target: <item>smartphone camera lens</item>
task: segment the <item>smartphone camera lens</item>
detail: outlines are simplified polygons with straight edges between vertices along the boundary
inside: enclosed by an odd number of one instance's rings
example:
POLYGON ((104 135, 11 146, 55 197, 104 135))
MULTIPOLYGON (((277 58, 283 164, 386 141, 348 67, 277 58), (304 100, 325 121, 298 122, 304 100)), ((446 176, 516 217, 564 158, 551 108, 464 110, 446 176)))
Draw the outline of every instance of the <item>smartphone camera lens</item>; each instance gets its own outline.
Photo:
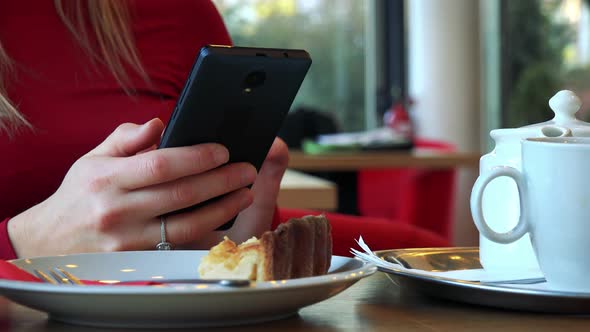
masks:
POLYGON ((248 74, 244 80, 243 84, 244 90, 244 92, 248 93, 250 92, 255 88, 259 86, 263 85, 266 79, 266 73, 263 71, 253 71, 248 74))

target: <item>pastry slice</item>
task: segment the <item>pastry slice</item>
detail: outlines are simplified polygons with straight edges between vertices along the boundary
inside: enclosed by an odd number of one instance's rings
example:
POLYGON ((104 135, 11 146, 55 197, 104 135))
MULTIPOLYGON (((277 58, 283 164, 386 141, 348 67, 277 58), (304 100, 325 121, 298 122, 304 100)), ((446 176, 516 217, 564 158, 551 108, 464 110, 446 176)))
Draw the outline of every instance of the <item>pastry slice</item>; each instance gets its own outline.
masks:
POLYGON ((265 232, 259 239, 254 237, 238 245, 227 237, 221 242, 212 248, 207 255, 203 257, 199 266, 200 277, 212 279, 247 279, 257 281, 265 281, 297 278, 321 275, 326 274, 330 266, 332 250, 331 228, 329 222, 324 215, 318 215, 292 219, 278 226, 276 230, 265 232))

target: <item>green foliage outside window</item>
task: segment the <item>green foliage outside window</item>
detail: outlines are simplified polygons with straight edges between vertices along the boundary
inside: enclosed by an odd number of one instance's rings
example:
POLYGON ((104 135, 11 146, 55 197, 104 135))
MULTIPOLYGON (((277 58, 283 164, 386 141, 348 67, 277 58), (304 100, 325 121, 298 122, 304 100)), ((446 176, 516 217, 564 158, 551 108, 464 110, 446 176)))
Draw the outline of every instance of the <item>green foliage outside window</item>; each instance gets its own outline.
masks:
POLYGON ((505 1, 506 9, 505 22, 506 26, 503 38, 505 69, 503 83, 503 91, 507 109, 504 113, 504 126, 509 127, 516 127, 546 121, 553 117, 553 113, 548 105, 548 99, 559 90, 565 88, 565 78, 567 74, 563 54, 566 47, 573 39, 572 29, 566 24, 556 22, 550 17, 560 3, 553 1, 527 0, 505 1))

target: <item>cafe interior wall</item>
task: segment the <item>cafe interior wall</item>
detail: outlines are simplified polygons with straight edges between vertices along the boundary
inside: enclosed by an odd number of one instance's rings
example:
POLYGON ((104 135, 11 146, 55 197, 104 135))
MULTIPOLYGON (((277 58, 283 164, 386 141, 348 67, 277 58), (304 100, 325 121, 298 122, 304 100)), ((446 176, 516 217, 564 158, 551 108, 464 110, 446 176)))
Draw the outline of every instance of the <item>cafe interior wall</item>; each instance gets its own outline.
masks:
MULTIPOLYGON (((408 93, 415 102, 411 110, 418 136, 446 141, 455 145, 458 151, 481 153, 483 137, 480 123, 483 106, 480 90, 482 87, 480 70, 481 66, 480 37, 480 1, 468 0, 406 0, 408 47, 408 93)), ((472 220, 469 205, 469 198, 472 186, 478 174, 478 170, 473 168, 459 168, 456 187, 455 220, 453 230, 453 244, 466 246, 478 244, 478 233, 472 220)))

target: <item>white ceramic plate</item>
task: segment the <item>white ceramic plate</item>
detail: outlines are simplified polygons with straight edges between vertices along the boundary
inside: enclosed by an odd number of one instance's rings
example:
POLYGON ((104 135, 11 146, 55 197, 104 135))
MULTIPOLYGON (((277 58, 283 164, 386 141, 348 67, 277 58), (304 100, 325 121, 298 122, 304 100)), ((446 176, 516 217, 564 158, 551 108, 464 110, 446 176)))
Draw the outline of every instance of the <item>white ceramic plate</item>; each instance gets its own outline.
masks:
MULTIPOLYGON (((334 296, 352 285, 360 279, 375 273, 376 267, 353 258, 333 256, 329 274, 323 276, 258 283, 247 288, 230 288, 212 285, 182 284, 171 284, 163 286, 123 286, 119 285, 77 286, 0 280, 0 293, 13 301, 48 313, 51 319, 68 323, 107 327, 196 327, 246 324, 283 318, 295 314, 301 308, 334 296)), ((52 267, 60 267, 70 271, 80 278, 90 280, 118 280, 122 281, 159 279, 157 278, 178 279, 197 278, 200 259, 208 251, 139 251, 125 252, 69 255, 13 260, 14 264, 28 271, 35 269, 47 270, 52 267)))

